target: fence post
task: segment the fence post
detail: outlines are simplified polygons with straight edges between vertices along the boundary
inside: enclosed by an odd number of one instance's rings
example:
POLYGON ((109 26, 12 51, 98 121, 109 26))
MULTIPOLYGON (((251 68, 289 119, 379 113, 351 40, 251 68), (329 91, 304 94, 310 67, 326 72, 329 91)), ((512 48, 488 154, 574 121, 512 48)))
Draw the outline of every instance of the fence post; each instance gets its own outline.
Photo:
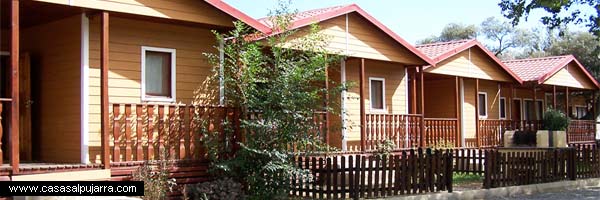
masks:
POLYGON ((492 154, 490 150, 485 150, 485 154, 484 161, 485 159, 484 166, 484 181, 483 185, 485 189, 490 189, 491 187, 491 170, 492 172, 491 163, 491 158, 492 154))
POLYGON ((576 164, 575 160, 576 154, 576 149, 572 147, 570 147, 568 151, 568 170, 567 170, 569 174, 568 173, 568 178, 571 180, 576 180, 576 164))
POLYGON ((448 193, 452 193, 453 191, 453 154, 451 150, 447 148, 446 153, 446 158, 445 163, 446 161, 446 167, 445 171, 446 175, 446 184, 448 191, 448 193))

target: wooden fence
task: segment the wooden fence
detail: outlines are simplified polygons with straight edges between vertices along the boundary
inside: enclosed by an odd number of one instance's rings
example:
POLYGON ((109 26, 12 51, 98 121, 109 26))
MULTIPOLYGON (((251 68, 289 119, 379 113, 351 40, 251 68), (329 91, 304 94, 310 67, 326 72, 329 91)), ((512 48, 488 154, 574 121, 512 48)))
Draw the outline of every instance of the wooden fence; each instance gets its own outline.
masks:
POLYGON ((420 146, 419 145, 421 134, 422 115, 389 114, 366 114, 365 134, 366 142, 365 151, 377 149, 378 144, 384 141, 392 141, 397 148, 407 148, 420 146))
POLYGON ((574 144, 570 145, 575 149, 575 172, 576 178, 595 178, 600 177, 600 151, 596 144, 574 144))
POLYGON ((451 150, 453 154, 453 172, 457 173, 470 174, 477 174, 484 175, 485 158, 485 154, 484 153, 486 149, 478 148, 455 148, 451 150))
POLYGON ((219 141, 231 145, 235 145, 235 141, 239 136, 238 114, 236 109, 217 106, 183 105, 158 105, 112 104, 111 123, 112 127, 111 138, 111 159, 112 163, 135 161, 157 160, 165 158, 175 160, 205 160, 206 151, 201 142, 204 133, 214 134, 219 141))
POLYGON ((585 142, 590 143, 595 141, 596 125, 595 121, 593 120, 571 120, 568 129, 567 133, 568 139, 567 139, 569 143, 581 143, 585 142))
POLYGON ((459 146, 459 139, 460 137, 458 129, 458 120, 455 118, 424 118, 425 128, 425 140, 426 146, 431 147, 448 147, 459 146))
POLYGON ((297 164, 300 168, 310 170, 314 181, 304 180, 300 177, 293 177, 292 188, 291 195, 300 197, 314 199, 372 198, 396 195, 413 194, 441 191, 452 191, 452 154, 448 151, 434 150, 436 151, 417 149, 399 151, 386 156, 378 155, 350 154, 331 156, 314 156, 298 157, 297 164))
POLYGON ((575 161, 574 157, 575 153, 575 149, 571 148, 554 148, 544 149, 534 148, 526 150, 522 149, 485 150, 485 169, 484 188, 490 188, 529 184, 551 182, 565 180, 575 180, 575 173, 574 169, 575 161))

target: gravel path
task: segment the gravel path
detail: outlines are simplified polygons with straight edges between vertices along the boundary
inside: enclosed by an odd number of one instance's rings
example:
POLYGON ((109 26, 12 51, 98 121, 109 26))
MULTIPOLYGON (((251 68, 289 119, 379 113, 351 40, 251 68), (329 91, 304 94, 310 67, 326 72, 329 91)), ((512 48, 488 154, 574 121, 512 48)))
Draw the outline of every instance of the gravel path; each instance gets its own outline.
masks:
POLYGON ((547 200, 545 199, 552 200, 567 200, 590 199, 600 199, 600 187, 588 187, 590 188, 585 188, 569 190, 538 194, 528 195, 520 195, 515 197, 503 198, 497 198, 494 200, 547 200))

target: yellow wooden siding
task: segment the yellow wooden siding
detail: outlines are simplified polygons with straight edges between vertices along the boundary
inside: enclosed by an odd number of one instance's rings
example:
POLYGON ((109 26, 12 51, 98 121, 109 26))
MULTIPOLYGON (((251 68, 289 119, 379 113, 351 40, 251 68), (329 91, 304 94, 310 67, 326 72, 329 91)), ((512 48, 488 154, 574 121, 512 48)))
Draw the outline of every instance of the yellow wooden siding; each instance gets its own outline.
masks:
POLYGON ((80 56, 81 16, 76 16, 24 29, 21 33, 21 51, 30 53, 35 62, 31 66, 31 71, 35 74, 39 74, 39 79, 32 79, 34 86, 37 81, 39 84, 39 99, 33 99, 35 103, 39 105, 39 124, 33 124, 40 133, 34 135, 34 140, 39 140, 39 155, 37 155, 42 161, 59 163, 80 161, 80 125, 81 107, 80 96, 81 92, 80 83, 80 56))
MULTIPOLYGON (((354 57, 366 58, 375 60, 388 61, 410 64, 425 64, 417 56, 410 52, 404 47, 366 20, 357 14, 348 14, 348 34, 346 34, 346 16, 344 15, 331 19, 319 23, 320 29, 320 33, 324 35, 329 41, 327 49, 333 53, 344 54, 348 47, 348 55, 354 57), (346 44, 346 35, 348 40, 346 44)), ((289 38, 290 43, 295 43, 301 40, 308 34, 309 27, 305 27, 300 29, 296 34, 289 38)))
MULTIPOLYGON (((479 83, 479 92, 485 92, 487 95, 487 117, 480 117, 480 119, 499 119, 499 102, 500 92, 498 87, 498 83, 494 81, 490 81, 480 80, 479 83)), ((484 102, 479 102, 482 103, 484 102)))
MULTIPOLYGON (((365 82, 364 86, 365 102, 365 113, 373 113, 370 111, 369 90, 369 77, 377 77, 385 79, 385 103, 386 113, 393 114, 406 114, 406 92, 407 78, 405 75, 404 66, 400 64, 396 63, 383 62, 379 61, 365 60, 365 82)), ((348 121, 347 125, 348 129, 348 144, 350 149, 355 149, 359 147, 355 146, 351 144, 359 144, 351 141, 360 141, 360 105, 359 82, 358 70, 360 62, 356 59, 351 60, 346 62, 346 80, 353 83, 355 87, 351 87, 347 93, 346 106, 348 114, 348 121)))
POLYGON ((188 0, 74 0, 33 0, 36 1, 60 4, 80 7, 96 9, 124 13, 154 17, 187 21, 220 26, 232 27, 235 19, 213 7, 204 1, 188 0))
POLYGON ((464 135, 465 138, 475 138, 475 123, 476 119, 475 114, 476 114, 475 109, 475 80, 471 79, 464 79, 463 84, 464 88, 463 93, 464 91, 464 101, 462 105, 463 107, 463 115, 462 115, 464 135))
MULTIPOLYGON (((342 138, 341 103, 341 93, 337 93, 339 94, 329 96, 331 104, 329 105, 335 110, 330 115, 330 125, 329 130, 330 146, 337 147, 335 148, 342 149, 342 138)), ((341 72, 340 74, 341 64, 337 64, 333 66, 329 66, 328 75, 330 80, 334 84, 330 84, 330 88, 337 87, 341 82, 341 72)))
MULTIPOLYGON (((145 46, 176 49, 176 102, 180 103, 213 104, 217 103, 218 95, 218 86, 216 80, 209 80, 213 73, 212 67, 203 53, 208 52, 216 53, 215 45, 216 40, 209 29, 205 29, 120 18, 112 17, 110 22, 109 65, 109 103, 141 103, 141 47, 145 46)), ((97 162, 100 157, 98 153, 100 143, 100 98, 99 47, 100 43, 99 28, 99 17, 90 19, 90 108, 89 112, 90 120, 89 126, 90 134, 90 158, 92 162, 97 162)))
POLYGON ((572 63, 561 69, 544 82, 544 84, 560 86, 566 86, 575 88, 590 89, 597 89, 595 85, 589 79, 584 73, 583 71, 578 68, 575 64, 572 63))
POLYGON ((449 78, 448 79, 430 80, 425 80, 424 84, 425 88, 424 92, 425 96, 424 100, 425 102, 425 118, 456 118, 455 78, 449 78))
POLYGON ((439 63, 434 67, 427 68, 425 72, 448 75, 471 78, 475 78, 489 80, 503 81, 508 82, 513 81, 511 77, 497 64, 481 50, 477 48, 470 48, 439 63))

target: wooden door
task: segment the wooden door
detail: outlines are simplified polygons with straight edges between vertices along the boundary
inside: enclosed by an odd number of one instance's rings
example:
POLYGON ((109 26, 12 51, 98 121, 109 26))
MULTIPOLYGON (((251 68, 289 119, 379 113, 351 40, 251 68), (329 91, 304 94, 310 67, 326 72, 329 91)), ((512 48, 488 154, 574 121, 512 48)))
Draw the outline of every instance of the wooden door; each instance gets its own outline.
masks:
POLYGON ((520 121, 521 119, 521 115, 522 111, 521 106, 521 100, 519 99, 514 99, 512 105, 511 119, 514 121, 520 121))
POLYGON ((31 98, 31 90, 30 57, 28 53, 21 53, 19 64, 19 82, 20 94, 19 92, 20 100, 20 128, 19 137, 20 159, 23 161, 32 161, 32 149, 31 126, 32 122, 31 116, 32 112, 31 109, 31 105, 33 102, 31 98))

